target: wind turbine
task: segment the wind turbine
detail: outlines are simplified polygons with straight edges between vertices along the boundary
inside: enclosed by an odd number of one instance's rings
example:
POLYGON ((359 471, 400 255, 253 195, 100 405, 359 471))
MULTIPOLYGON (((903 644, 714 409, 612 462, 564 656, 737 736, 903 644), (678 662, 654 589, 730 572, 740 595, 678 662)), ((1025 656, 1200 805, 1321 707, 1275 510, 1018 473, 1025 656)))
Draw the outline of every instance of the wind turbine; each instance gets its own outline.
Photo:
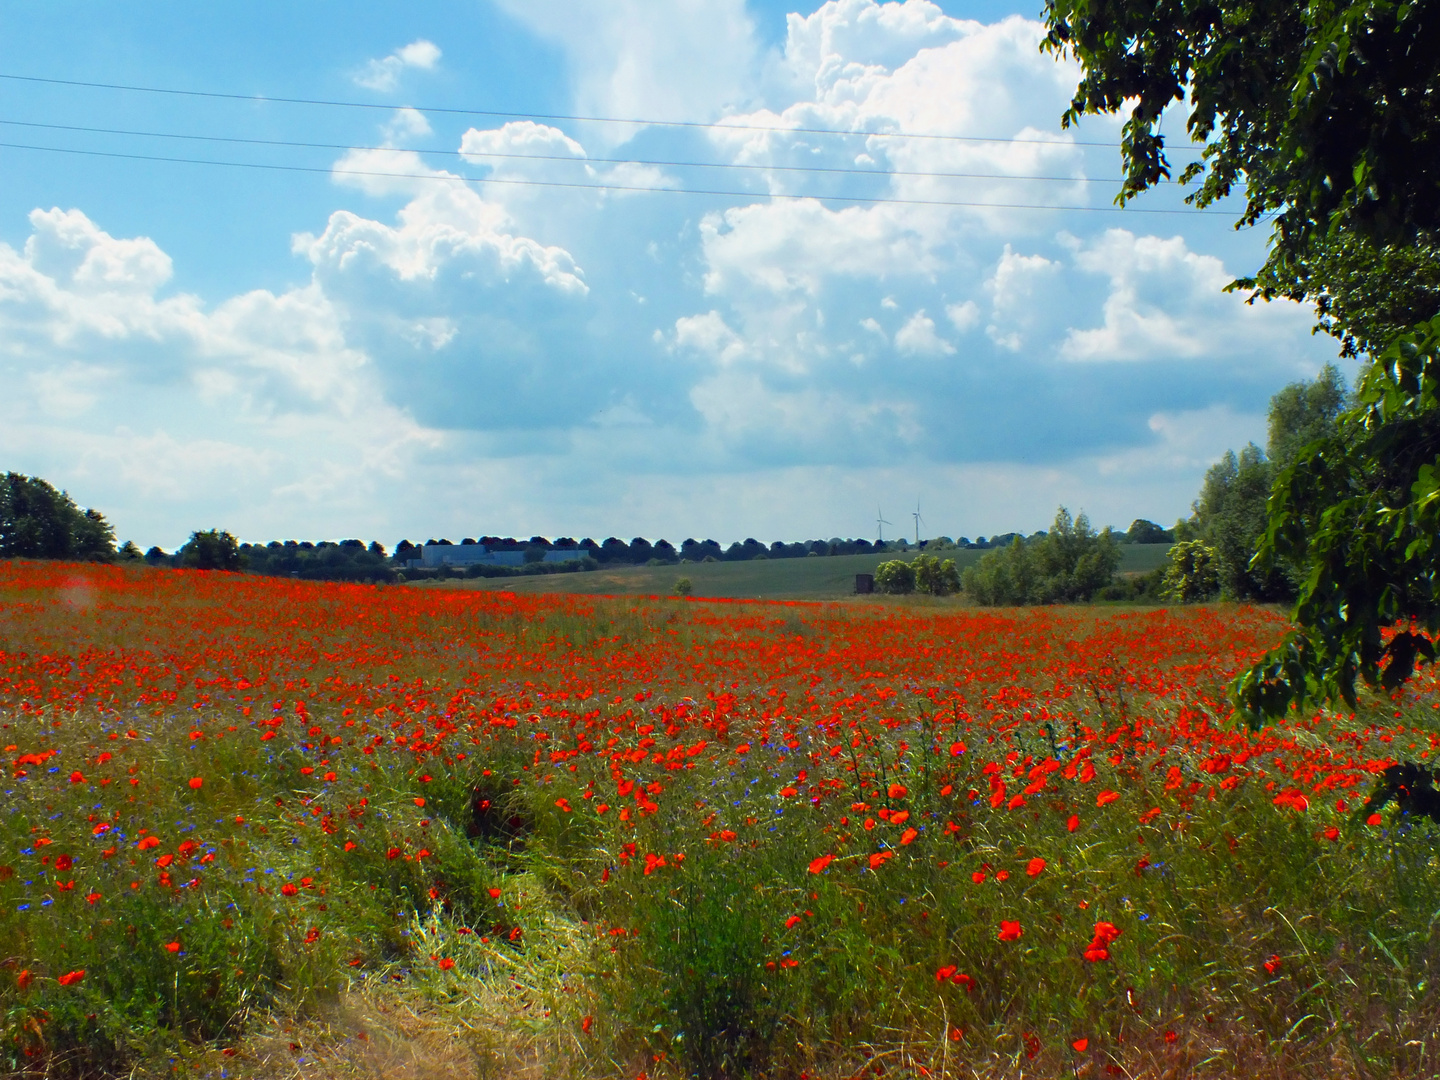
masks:
POLYGON ((877 529, 879 542, 883 545, 883 526, 892 524, 883 518, 883 513, 877 506, 877 529))
POLYGON ((916 539, 916 546, 919 547, 921 542, 920 537, 920 527, 923 522, 923 518, 920 512, 920 503, 918 499, 916 509, 912 515, 915 521, 916 539))

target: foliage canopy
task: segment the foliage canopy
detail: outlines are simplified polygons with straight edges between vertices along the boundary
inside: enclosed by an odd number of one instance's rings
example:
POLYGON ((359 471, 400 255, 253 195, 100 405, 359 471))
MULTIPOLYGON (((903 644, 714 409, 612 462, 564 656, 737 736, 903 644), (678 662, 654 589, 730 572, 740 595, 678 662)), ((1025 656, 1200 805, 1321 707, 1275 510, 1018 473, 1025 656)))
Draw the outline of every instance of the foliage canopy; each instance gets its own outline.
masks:
POLYGON ((1064 119, 1068 125, 1087 113, 1114 113, 1133 100, 1121 141, 1126 174, 1120 196, 1122 202, 1172 176, 1159 121, 1167 105, 1188 100, 1187 133, 1205 149, 1179 176, 1183 182, 1202 179, 1190 200, 1203 208, 1243 185, 1247 203, 1240 222, 1251 225, 1273 216, 1274 233, 1267 268, 1279 269, 1318 254, 1318 245, 1338 236, 1379 246, 1434 235, 1440 224, 1440 92, 1440 9, 1432 4, 1379 0, 1339 3, 1328 0, 1046 0, 1047 49, 1074 55, 1084 74, 1064 119))
POLYGON ((1236 283, 1266 298, 1279 295, 1315 303, 1321 329, 1341 338, 1344 353, 1374 356, 1338 429, 1300 447, 1275 478, 1257 570, 1287 562, 1299 572, 1294 632, 1232 687, 1249 722, 1262 723, 1312 699, 1356 701, 1357 683, 1394 689, 1435 652, 1440 549, 1434 540, 1440 496, 1440 398, 1436 373, 1440 282, 1440 5, 1388 0, 1158 0, 1047 0, 1047 49, 1074 55, 1084 72, 1064 122, 1132 105, 1121 145, 1126 173, 1120 203, 1172 176, 1159 121, 1170 102, 1188 101, 1187 133, 1204 148, 1178 179, 1201 182, 1189 201, 1205 207, 1243 184, 1246 201, 1239 225, 1272 220, 1269 254, 1256 276, 1236 283))

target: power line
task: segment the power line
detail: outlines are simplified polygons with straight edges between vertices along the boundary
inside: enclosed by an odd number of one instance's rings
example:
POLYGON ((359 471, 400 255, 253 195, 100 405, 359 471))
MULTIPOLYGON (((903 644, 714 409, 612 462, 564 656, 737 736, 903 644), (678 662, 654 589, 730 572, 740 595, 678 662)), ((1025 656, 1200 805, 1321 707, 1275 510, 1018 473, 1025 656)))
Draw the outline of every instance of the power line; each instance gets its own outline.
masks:
POLYGON ((207 135, 98 127, 0 119, 0 125, 68 132, 299 149, 316 149, 359 152, 396 151, 461 158, 466 161, 476 158, 491 158, 522 161, 551 161, 578 164, 647 165, 659 167, 724 169, 766 172, 797 172, 862 177, 899 177, 941 179, 984 179, 1084 183, 1121 184, 1121 178, 1104 178, 1018 174, 943 172, 937 171, 851 168, 629 158, 577 157, 572 155, 516 153, 344 144, 207 135))
POLYGON ((175 157, 0 142, 0 148, 126 160, 200 165, 218 167, 330 175, 456 182, 463 183, 605 191, 661 193, 731 197, 746 199, 764 198, 790 200, 809 200, 858 204, 886 204, 942 207, 1130 213, 1229 216, 1223 212, 1203 210, 1002 203, 953 200, 935 200, 814 194, 774 193, 708 189, 651 187, 640 185, 602 184, 463 176, 454 174, 403 173, 175 157))
MULTIPOLYGON (((794 134, 835 135, 983 143, 1029 143, 1054 144, 1055 140, 1042 138, 994 137, 879 131, 847 131, 838 129, 732 123, 608 117, 435 106, 412 106, 328 99, 277 97, 50 78, 0 73, 0 79, 27 83, 221 100, 390 111, 407 108, 434 114, 626 125, 726 131, 757 131, 794 134)), ((1119 148, 1118 142, 1074 141, 1064 145, 1091 147, 1119 148)), ((1178 144, 1168 149, 1201 150, 1203 146, 1192 144, 1178 144)))

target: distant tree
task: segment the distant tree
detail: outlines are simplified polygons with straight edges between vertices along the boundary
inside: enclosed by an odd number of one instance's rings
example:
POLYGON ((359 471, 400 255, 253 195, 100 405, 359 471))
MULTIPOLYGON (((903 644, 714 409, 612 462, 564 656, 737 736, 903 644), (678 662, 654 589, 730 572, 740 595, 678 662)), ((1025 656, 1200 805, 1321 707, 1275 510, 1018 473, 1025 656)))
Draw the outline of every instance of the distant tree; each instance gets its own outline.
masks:
POLYGON ((99 511, 79 509, 65 491, 59 491, 41 478, 8 472, 0 480, 0 557, 108 560, 116 555, 114 530, 99 511))
POLYGON ((1332 364, 1327 364, 1314 380, 1291 383, 1275 394, 1269 404, 1267 454, 1277 472, 1289 467, 1306 445, 1334 436, 1338 429, 1338 418, 1349 405, 1350 395, 1339 370, 1332 364))
POLYGON ((1124 542, 1132 544, 1146 544, 1169 543, 1174 541, 1173 533, 1150 521, 1143 519, 1135 519, 1125 534, 1124 542))
POLYGON ((1223 598, 1235 600, 1279 601, 1291 595, 1291 584, 1279 569, 1252 569, 1251 562, 1267 526, 1267 503, 1275 471, 1263 451, 1251 443, 1237 456, 1232 450, 1208 470, 1187 531, 1187 537, 1200 542, 1213 553, 1213 566, 1223 598))
POLYGON ((117 553, 118 557, 125 561, 138 561, 143 559, 143 554, 140 549, 133 541, 127 540, 119 549, 117 553))
POLYGON ((1084 513, 1073 519, 1066 508, 1060 507, 1051 530, 1027 540, 1015 535, 1008 547, 990 551, 962 575, 963 589, 983 605, 1041 604, 1087 600, 1110 583, 1120 562, 1120 548, 1110 528, 1096 534, 1084 513))
POLYGON ((1200 541, 1212 552, 1211 567, 1217 578, 1221 595, 1233 600, 1281 601, 1293 598, 1301 575, 1296 558, 1272 559, 1260 566, 1253 561, 1268 527, 1268 503, 1275 477, 1290 465, 1307 445, 1335 436, 1339 416, 1348 403, 1348 393, 1337 368, 1328 364, 1315 379, 1291 383, 1272 396, 1269 408, 1268 454, 1251 443, 1239 455, 1229 452, 1208 471, 1191 517, 1180 529, 1179 538, 1200 541))
POLYGON ((238 542, 234 536, 227 531, 210 529, 192 532, 190 539, 177 553, 183 566, 204 570, 238 571, 242 568, 238 542))
POLYGON ((676 580, 673 590, 676 595, 682 597, 688 597, 692 595, 693 589, 692 583, 688 577, 682 577, 676 580))
POLYGON ((915 590, 915 570, 911 564, 902 560, 890 560, 881 563, 877 566, 874 576, 874 586, 877 592, 892 594, 908 594, 915 590))
POLYGON ((961 587, 960 576, 953 559, 947 559, 942 562, 938 557, 927 554, 918 554, 911 564, 913 571, 914 587, 917 592, 933 595, 947 595, 960 591, 961 587))
POLYGON ((1171 550, 1168 564, 1163 571, 1162 592, 1165 597, 1183 603, 1199 602, 1214 598, 1220 592, 1220 581, 1216 568, 1215 550, 1198 540, 1183 540, 1177 542, 1171 550))

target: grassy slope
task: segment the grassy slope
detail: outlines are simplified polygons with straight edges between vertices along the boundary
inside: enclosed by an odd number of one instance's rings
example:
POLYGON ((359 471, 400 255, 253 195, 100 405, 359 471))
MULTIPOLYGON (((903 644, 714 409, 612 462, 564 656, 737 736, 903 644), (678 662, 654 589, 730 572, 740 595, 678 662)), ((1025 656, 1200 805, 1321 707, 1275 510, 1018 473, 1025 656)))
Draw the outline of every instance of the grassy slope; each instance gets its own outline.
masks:
MULTIPOLYGON (((855 574, 873 572, 878 564, 896 555, 888 554, 684 564, 680 565, 606 567, 590 572, 529 577, 474 579, 426 585, 430 587, 477 588, 528 593, 558 592, 612 595, 664 595, 672 592, 677 578, 688 577, 695 597, 824 600, 853 596, 855 574)), ((1150 571, 1163 563, 1168 545, 1125 545, 1122 549, 1121 573, 1150 571)), ((977 561, 984 553, 978 549, 942 553, 941 558, 954 558, 961 570, 977 561)))

